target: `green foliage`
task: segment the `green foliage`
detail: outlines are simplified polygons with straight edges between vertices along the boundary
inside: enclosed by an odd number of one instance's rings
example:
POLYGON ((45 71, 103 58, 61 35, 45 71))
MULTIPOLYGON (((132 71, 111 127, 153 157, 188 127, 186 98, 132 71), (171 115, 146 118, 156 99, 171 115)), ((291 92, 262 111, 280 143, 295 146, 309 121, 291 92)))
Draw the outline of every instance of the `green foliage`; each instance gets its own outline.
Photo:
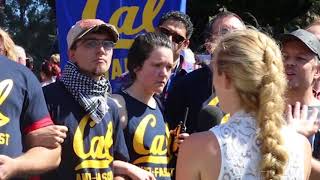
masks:
POLYGON ((48 57, 51 53, 54 42, 56 38, 56 26, 55 20, 52 15, 53 13, 51 9, 48 5, 46 0, 7 0, 5 8, 0 13, 0 20, 0 27, 4 29, 9 33, 16 44, 21 46, 25 48, 26 52, 31 55, 34 59, 35 65, 39 67, 44 58, 48 57))
POLYGON ((190 15, 195 27, 195 33, 191 40, 191 48, 198 51, 198 47, 203 43, 203 39, 201 35, 205 28, 206 23, 208 23, 210 18, 222 10, 226 10, 231 11, 237 14, 248 24, 256 27, 275 36, 276 37, 283 32, 292 31, 298 28, 303 28, 310 24, 320 13, 320 0, 210 0, 210 2, 207 0, 195 1, 197 0, 188 0, 187 9, 187 13, 190 15))
MULTIPOLYGON (((191 49, 196 50, 203 42, 202 33, 205 29, 206 25, 210 18, 223 8, 237 13, 246 22, 276 35, 280 33, 293 30, 299 27, 304 28, 318 16, 320 12, 320 0, 187 0, 187 12, 190 16, 194 24, 195 30, 191 40, 191 49)), ((0 26, 9 32, 17 44, 23 46, 30 55, 35 59, 36 65, 38 65, 53 52, 53 47, 56 37, 55 0, 6 0, 6 4, 5 9, 0 10, 0 26)))
POLYGON ((319 18, 320 18, 320 0, 311 0, 312 5, 311 6, 309 10, 305 13, 300 16, 297 17, 292 20, 285 25, 284 30, 285 32, 289 31, 289 32, 298 28, 304 28, 310 24, 315 20, 319 18))

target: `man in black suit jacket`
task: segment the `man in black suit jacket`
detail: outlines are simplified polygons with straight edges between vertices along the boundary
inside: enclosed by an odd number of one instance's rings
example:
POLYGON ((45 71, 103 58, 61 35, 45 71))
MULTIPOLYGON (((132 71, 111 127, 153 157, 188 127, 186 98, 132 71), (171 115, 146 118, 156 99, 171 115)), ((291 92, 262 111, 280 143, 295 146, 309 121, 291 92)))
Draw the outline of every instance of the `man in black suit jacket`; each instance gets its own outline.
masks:
MULTIPOLYGON (((176 81, 175 86, 171 90, 171 92, 169 93, 165 102, 165 116, 171 129, 177 126, 179 122, 184 120, 185 114, 187 107, 189 108, 186 124, 187 129, 187 133, 192 133, 201 131, 205 129, 209 129, 212 127, 201 127, 211 123, 203 122, 198 122, 197 118, 199 113, 202 108, 207 105, 203 103, 208 102, 215 97, 215 93, 212 84, 212 73, 211 69, 207 64, 205 66, 188 74, 184 76, 178 81, 176 81)), ((225 34, 231 31, 238 29, 244 29, 245 25, 244 24, 239 16, 231 12, 220 12, 210 21, 208 25, 206 43, 205 45, 208 52, 212 55, 215 45, 216 41, 225 34)))

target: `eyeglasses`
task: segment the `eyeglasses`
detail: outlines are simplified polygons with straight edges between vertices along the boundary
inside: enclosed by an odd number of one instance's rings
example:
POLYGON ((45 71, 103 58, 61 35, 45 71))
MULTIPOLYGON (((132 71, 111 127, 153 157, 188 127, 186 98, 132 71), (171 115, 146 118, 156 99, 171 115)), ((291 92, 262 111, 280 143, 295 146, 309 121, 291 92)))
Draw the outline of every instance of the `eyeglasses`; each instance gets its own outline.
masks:
POLYGON ((166 28, 162 27, 159 27, 159 31, 164 34, 168 36, 172 36, 172 41, 178 44, 182 43, 186 38, 185 38, 182 36, 176 33, 171 31, 166 28))
POLYGON ((96 49, 98 47, 102 46, 105 50, 109 50, 113 48, 114 48, 115 44, 114 42, 107 40, 90 39, 83 39, 83 43, 84 47, 91 49, 96 49))
POLYGON ((222 27, 220 26, 218 31, 213 32, 213 35, 220 36, 222 36, 226 34, 235 30, 236 30, 240 28, 228 27, 222 27))

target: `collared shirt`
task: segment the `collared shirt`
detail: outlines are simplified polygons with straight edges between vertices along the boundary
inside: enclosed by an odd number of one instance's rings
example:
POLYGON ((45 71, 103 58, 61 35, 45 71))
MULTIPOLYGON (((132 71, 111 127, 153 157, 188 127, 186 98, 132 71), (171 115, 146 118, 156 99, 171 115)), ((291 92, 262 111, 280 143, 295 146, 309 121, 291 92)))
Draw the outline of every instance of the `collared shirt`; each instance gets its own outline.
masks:
POLYGON ((161 101, 163 102, 167 99, 168 93, 170 93, 174 85, 180 78, 186 74, 187 74, 186 69, 185 71, 182 67, 182 63, 183 65, 184 60, 183 56, 180 56, 178 60, 177 58, 177 63, 175 67, 172 71, 172 73, 169 78, 167 83, 162 93, 161 101))

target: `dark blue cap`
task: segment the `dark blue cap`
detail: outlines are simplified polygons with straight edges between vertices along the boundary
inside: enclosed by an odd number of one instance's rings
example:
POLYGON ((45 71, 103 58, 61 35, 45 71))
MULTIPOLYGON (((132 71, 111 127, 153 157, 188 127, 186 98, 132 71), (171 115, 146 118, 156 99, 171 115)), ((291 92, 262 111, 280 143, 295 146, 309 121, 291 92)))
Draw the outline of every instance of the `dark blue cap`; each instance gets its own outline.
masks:
POLYGON ((287 34, 283 34, 281 37, 281 41, 283 42, 288 40, 291 39, 297 39, 301 41, 313 52, 317 55, 319 60, 320 60, 320 42, 314 34, 305 30, 301 29, 299 29, 287 34))

